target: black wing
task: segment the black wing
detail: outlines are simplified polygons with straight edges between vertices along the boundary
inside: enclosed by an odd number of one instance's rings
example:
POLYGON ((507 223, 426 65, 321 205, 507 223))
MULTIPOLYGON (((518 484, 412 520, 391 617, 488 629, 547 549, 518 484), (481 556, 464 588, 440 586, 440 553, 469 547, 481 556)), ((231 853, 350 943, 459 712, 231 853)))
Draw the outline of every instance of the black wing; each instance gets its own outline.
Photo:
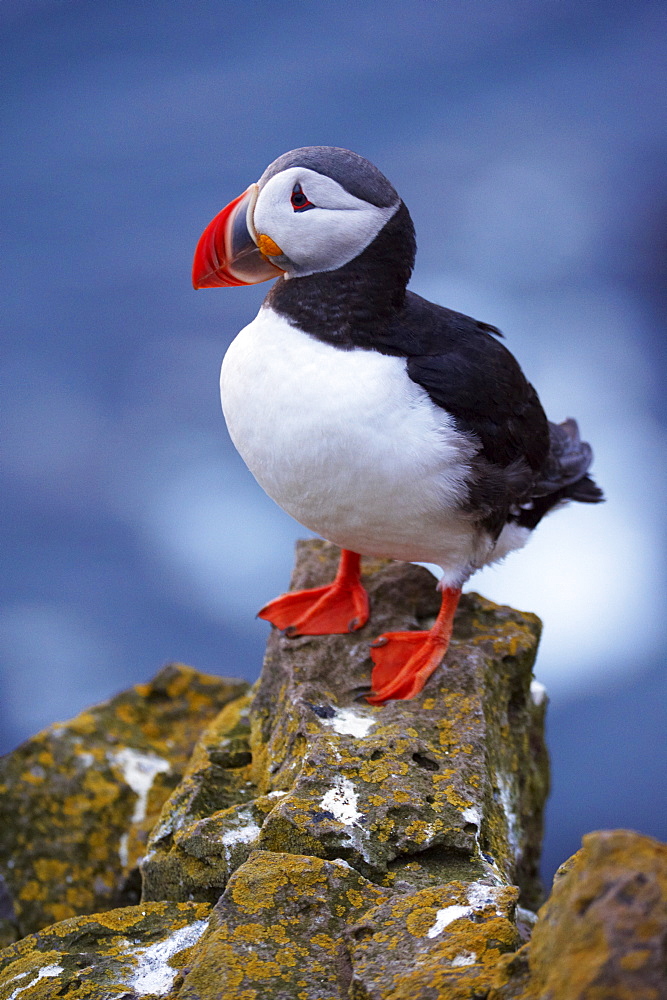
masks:
POLYGON ((503 469, 524 462, 533 473, 540 473, 547 461, 550 447, 549 426, 536 392, 526 379, 514 357, 492 334, 499 334, 495 328, 459 313, 431 303, 408 291, 400 321, 387 330, 388 347, 397 347, 400 338, 409 377, 424 388, 434 402, 452 415, 459 429, 475 435, 481 444, 481 453, 488 462, 503 469))
POLYGON ((568 500, 598 503, 604 496, 587 473, 593 457, 591 447, 580 439, 576 421, 569 419, 558 425, 548 421, 533 387, 526 379, 513 355, 494 337, 501 334, 493 327, 432 303, 408 291, 401 318, 388 327, 382 349, 405 356, 408 376, 426 390, 433 402, 450 413, 459 429, 474 436, 481 449, 472 462, 468 504, 491 534, 497 536, 508 519, 532 529, 550 509, 568 500))

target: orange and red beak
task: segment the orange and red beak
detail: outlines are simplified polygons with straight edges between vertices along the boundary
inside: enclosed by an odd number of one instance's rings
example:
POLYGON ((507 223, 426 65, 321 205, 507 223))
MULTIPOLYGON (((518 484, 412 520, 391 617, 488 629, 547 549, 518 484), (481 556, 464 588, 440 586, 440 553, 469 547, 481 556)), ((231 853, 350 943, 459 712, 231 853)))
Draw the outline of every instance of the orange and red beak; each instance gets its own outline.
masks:
POLYGON ((265 281, 283 274, 283 270, 271 263, 255 242, 252 215, 258 192, 258 184, 252 184, 245 192, 234 200, 215 216, 201 235, 194 255, 192 281, 195 289, 211 287, 247 285, 265 281))

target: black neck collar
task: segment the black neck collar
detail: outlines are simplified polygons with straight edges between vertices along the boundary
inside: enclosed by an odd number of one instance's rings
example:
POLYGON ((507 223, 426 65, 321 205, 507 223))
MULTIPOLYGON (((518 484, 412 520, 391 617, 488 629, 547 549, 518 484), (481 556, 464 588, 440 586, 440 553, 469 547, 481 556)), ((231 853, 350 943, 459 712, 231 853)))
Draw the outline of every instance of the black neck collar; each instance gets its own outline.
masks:
POLYGON ((405 304, 406 287, 412 271, 416 248, 413 223, 402 201, 396 212, 369 246, 356 258, 337 270, 289 279, 279 279, 271 289, 264 302, 311 336, 345 349, 356 347, 373 348, 391 320, 395 318, 405 304))

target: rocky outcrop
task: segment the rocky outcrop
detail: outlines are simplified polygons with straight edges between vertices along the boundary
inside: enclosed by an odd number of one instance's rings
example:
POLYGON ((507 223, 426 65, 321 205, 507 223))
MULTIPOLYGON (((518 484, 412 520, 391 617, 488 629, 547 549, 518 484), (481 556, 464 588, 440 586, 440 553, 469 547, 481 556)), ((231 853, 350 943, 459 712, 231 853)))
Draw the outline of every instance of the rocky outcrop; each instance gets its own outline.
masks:
POLYGON ((0 761, 0 944, 5 944, 42 927, 66 918, 139 901, 141 885, 136 862, 145 854, 147 838, 165 801, 178 785, 203 724, 218 714, 222 707, 248 689, 245 682, 204 675, 180 664, 164 668, 149 684, 138 685, 65 723, 52 725, 0 761))
MULTIPOLYGON (((530 674, 539 635, 539 620, 468 594, 461 602, 448 655, 417 699, 371 707, 364 699, 370 677, 369 642, 381 631, 427 626, 439 607, 431 575, 418 567, 368 561, 364 568, 372 606, 372 622, 355 635, 291 639, 272 631, 260 680, 251 692, 242 682, 221 681, 178 667, 61 727, 53 727, 5 759, 7 881, 17 916, 7 925, 22 934, 55 919, 61 904, 73 915, 0 951, 0 1000, 28 1000, 59 995, 87 998, 167 996, 173 1000, 453 1000, 460 998, 539 1000, 661 997, 657 970, 664 955, 666 850, 649 839, 625 832, 589 835, 582 850, 560 873, 530 937, 540 893, 537 869, 548 769, 543 733, 545 698, 530 674), (29 773, 40 779, 28 810, 20 811, 20 793, 29 773), (144 878, 141 905, 125 906, 136 887, 137 860, 144 878), (86 916, 98 898, 109 911, 86 916), (65 733, 69 751, 55 755, 65 733)), ((315 586, 333 577, 337 551, 323 542, 301 543, 292 586, 315 586)))
MULTIPOLYGON (((493 878, 505 884, 519 884, 529 905, 538 899, 537 874, 542 810, 547 788, 547 764, 543 738, 544 702, 531 696, 531 673, 539 632, 538 620, 468 594, 462 601, 452 643, 444 665, 415 700, 372 707, 362 698, 369 681, 369 643, 379 631, 421 626, 437 613, 438 599, 430 573, 418 567, 384 563, 369 566, 366 580, 373 609, 372 624, 353 636, 286 638, 275 630, 269 639, 263 672, 252 696, 229 705, 203 736, 182 784, 167 803, 150 839, 148 855, 143 863, 144 898, 216 901, 232 873, 257 849, 346 861, 370 880, 387 886, 404 877, 404 869, 429 871, 429 880, 493 878)), ((302 543, 292 586, 315 586, 335 575, 336 550, 323 542, 302 543)))
POLYGON ((489 996, 489 1000, 614 1000, 661 1000, 667 996, 667 846, 651 838, 626 830, 593 832, 584 837, 582 849, 559 868, 555 876, 552 894, 540 911, 530 943, 500 964, 497 975, 507 983, 489 996))

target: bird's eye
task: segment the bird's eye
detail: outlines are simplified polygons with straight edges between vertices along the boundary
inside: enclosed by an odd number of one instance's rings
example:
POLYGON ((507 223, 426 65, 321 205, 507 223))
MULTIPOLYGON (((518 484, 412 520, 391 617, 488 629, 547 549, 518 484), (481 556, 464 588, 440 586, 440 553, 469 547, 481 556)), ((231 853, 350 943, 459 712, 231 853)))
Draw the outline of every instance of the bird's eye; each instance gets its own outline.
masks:
POLYGON ((301 185, 297 183, 294 187, 291 196, 291 204, 295 212, 301 212, 315 207, 308 199, 302 190, 301 185))

